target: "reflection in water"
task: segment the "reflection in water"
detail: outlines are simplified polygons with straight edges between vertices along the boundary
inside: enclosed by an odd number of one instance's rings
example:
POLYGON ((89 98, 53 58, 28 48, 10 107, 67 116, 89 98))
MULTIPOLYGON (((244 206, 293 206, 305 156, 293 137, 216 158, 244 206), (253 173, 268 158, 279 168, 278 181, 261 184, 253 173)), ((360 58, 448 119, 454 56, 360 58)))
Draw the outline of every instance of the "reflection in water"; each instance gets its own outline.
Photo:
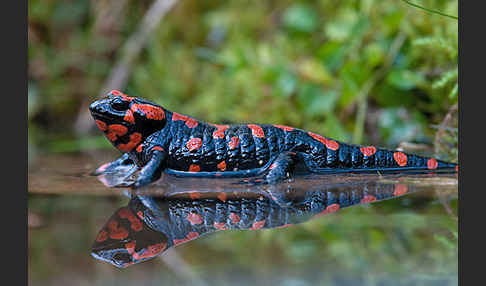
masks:
MULTIPOLYGON (((94 157, 71 155, 41 157, 29 172, 29 281, 34 285, 86 284, 101 285, 196 285, 207 280, 209 285, 457 285, 457 213, 458 195, 456 174, 419 175, 365 175, 349 174, 337 176, 296 176, 294 181, 272 189, 267 186, 251 186, 228 180, 209 180, 166 176, 151 186, 129 193, 139 200, 152 197, 154 201, 179 199, 188 202, 191 197, 201 200, 211 198, 219 202, 226 194, 226 200, 239 200, 243 197, 254 199, 261 196, 268 201, 273 194, 277 206, 289 209, 298 198, 313 191, 342 190, 362 192, 365 184, 370 195, 374 184, 395 186, 399 184, 407 185, 407 195, 380 202, 352 207, 290 227, 253 231, 226 231, 214 233, 176 247, 170 247, 154 259, 119 272, 109 263, 104 263, 85 254, 104 224, 117 209, 128 204, 129 199, 123 196, 125 189, 107 188, 95 176, 86 176, 103 162, 113 157, 112 153, 103 150, 94 157)), ((139 258, 144 254, 142 244, 153 245, 161 241, 152 234, 166 235, 151 224, 152 218, 141 219, 129 208, 140 221, 144 230, 154 230, 147 237, 140 233, 134 250, 139 258)), ((119 225, 132 232, 117 247, 124 250, 136 232, 130 228, 129 219, 120 219, 118 213, 113 217, 119 220, 119 225)), ((109 249, 108 243, 117 241, 108 238, 100 249, 109 249)))
POLYGON ((177 245, 193 240, 205 234, 221 230, 254 230, 285 227, 304 222, 349 206, 385 200, 419 190, 421 187, 398 183, 404 177, 399 175, 390 175, 386 177, 376 175, 344 176, 313 176, 278 185, 248 186, 237 184, 233 181, 215 180, 210 179, 194 181, 186 179, 165 178, 163 187, 159 185, 132 193, 128 205, 117 210, 99 232, 92 248, 92 255, 96 258, 113 264, 118 267, 124 267, 150 259, 177 245))

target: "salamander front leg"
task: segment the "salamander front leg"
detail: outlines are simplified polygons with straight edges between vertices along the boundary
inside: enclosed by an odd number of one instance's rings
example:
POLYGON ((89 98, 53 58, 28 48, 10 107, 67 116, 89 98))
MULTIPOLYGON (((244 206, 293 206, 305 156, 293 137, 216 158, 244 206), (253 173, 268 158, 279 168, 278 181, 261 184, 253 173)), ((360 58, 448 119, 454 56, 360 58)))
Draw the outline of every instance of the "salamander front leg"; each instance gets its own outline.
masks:
POLYGON ((142 167, 141 171, 139 173, 135 182, 131 187, 135 189, 148 184, 155 181, 161 177, 161 172, 165 169, 166 165, 166 161, 167 155, 165 151, 159 150, 153 151, 150 159, 146 165, 142 167))
POLYGON ((125 171, 132 168, 135 164, 134 164, 133 160, 130 159, 128 153, 124 153, 120 158, 111 162, 106 163, 96 169, 92 174, 96 176, 103 174, 110 173, 115 173, 125 171))

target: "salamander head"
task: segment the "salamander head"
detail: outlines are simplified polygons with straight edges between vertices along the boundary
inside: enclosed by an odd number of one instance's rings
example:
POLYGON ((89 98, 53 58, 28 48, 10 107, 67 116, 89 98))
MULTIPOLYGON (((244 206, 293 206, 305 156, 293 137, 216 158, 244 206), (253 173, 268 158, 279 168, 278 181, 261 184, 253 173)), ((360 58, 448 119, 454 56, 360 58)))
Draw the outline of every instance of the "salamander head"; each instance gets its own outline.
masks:
POLYGON ((122 152, 130 152, 146 139, 150 135, 164 127, 166 121, 165 110, 160 106, 154 103, 135 97, 130 97, 116 90, 112 90, 105 98, 93 102, 90 106, 91 113, 99 129, 103 131, 112 144, 122 152))

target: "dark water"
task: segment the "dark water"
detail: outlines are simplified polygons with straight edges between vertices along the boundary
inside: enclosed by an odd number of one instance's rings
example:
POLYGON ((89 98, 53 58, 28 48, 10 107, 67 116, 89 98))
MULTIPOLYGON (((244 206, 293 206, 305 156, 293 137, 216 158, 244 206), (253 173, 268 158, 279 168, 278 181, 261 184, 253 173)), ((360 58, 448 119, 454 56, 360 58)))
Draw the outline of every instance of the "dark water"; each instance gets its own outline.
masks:
POLYGON ((97 153, 88 155, 54 156, 39 158, 29 169, 29 283, 33 285, 177 285, 442 285, 457 285, 457 178, 455 174, 428 174, 386 175, 382 174, 299 176, 292 181, 275 186, 239 184, 233 179, 181 179, 166 175, 153 186, 133 192, 127 189, 105 187, 114 178, 98 178, 87 175, 101 164, 114 158, 115 154, 97 153), (115 238, 99 239, 100 232, 111 230, 107 226, 114 218, 128 230, 132 227, 128 219, 120 219, 119 209, 151 215, 138 217, 141 223, 136 230, 123 235, 122 244, 115 238), (224 219, 225 228, 251 228, 254 222, 262 222, 255 230, 228 230, 212 232, 211 225, 224 219), (247 215, 242 209, 249 208, 266 203, 260 218, 247 215), (228 217, 218 217, 218 213, 206 210, 223 209, 226 214, 233 209, 239 215, 236 224, 228 217), (138 251, 140 262, 121 269, 110 263, 133 261, 133 253, 138 251), (198 234, 196 239, 174 246, 174 239, 184 237, 189 233, 198 234), (146 251, 150 245, 164 246, 148 256, 146 251), (126 244, 131 242, 136 246, 128 256, 126 244), (103 250, 106 261, 96 259, 103 250), (112 249, 116 255, 105 255, 112 249))

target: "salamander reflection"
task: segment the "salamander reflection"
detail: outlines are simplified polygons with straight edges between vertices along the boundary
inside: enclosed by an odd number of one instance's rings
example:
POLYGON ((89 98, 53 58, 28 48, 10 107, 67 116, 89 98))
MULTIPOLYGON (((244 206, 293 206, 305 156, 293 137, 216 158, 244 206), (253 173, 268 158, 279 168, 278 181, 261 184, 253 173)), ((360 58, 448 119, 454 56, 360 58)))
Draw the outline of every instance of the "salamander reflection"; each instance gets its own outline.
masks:
POLYGON ((337 184, 330 186, 316 186, 308 190, 289 189, 289 184, 285 190, 269 189, 263 192, 257 192, 253 190, 224 192, 187 192, 169 196, 160 197, 140 195, 132 195, 128 205, 117 210, 99 232, 92 248, 92 255, 96 258, 113 264, 118 267, 124 267, 154 258, 169 248, 189 241, 211 232, 222 230, 254 230, 285 227, 304 222, 324 214, 330 213, 349 206, 388 199, 414 191, 412 187, 402 184, 385 184, 374 181, 368 181, 357 184, 337 184))

